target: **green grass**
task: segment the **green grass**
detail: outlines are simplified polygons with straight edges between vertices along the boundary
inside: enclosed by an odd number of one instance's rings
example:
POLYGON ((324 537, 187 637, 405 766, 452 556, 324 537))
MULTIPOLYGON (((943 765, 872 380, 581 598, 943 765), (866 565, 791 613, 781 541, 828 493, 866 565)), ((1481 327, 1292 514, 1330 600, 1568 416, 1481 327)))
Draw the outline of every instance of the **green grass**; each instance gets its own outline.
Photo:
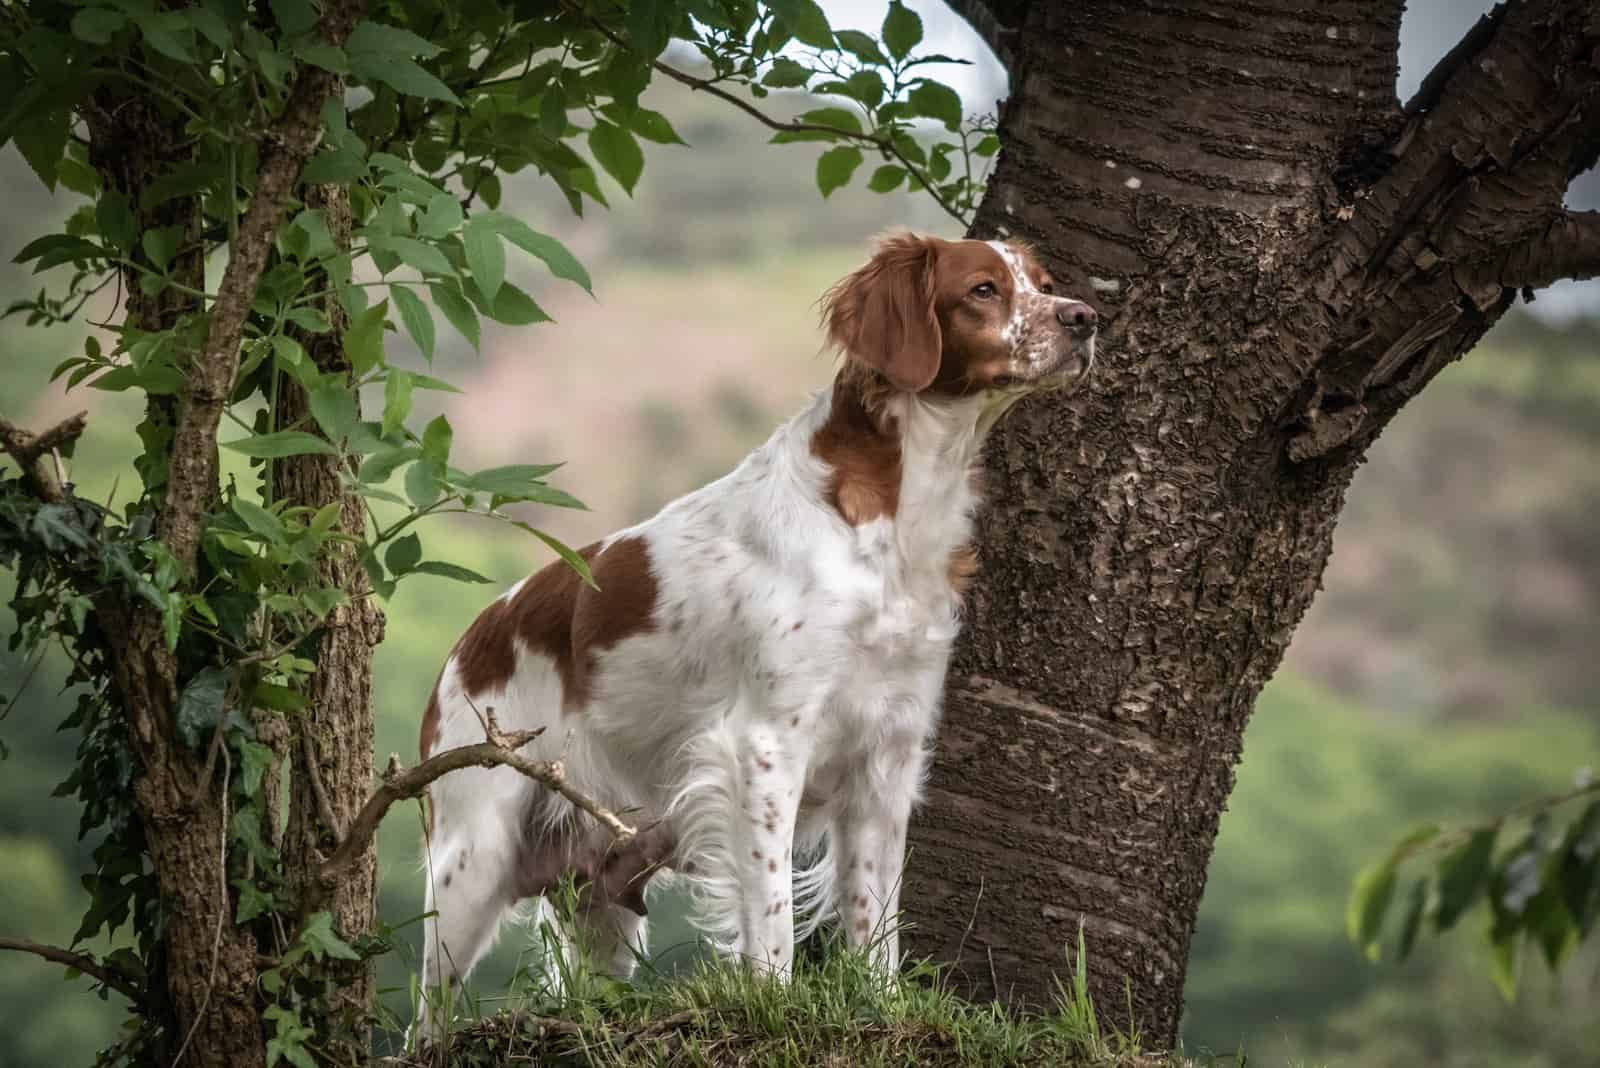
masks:
POLYGON ((536 973, 522 972, 522 987, 511 995, 517 1006, 458 1026, 437 1046, 386 1060, 392 1065, 480 1068, 517 1064, 584 1065, 599 1068, 722 1068, 859 1068, 1044 1065, 1072 1068, 1151 1068, 1192 1064, 1178 1056, 1141 1052, 1139 1040, 1103 1022, 1089 999, 1081 935, 1068 978, 1059 983, 1056 1004, 1047 1015, 1013 1017, 994 1004, 974 1005, 953 994, 932 965, 916 964, 894 981, 882 980, 859 953, 827 950, 819 960, 800 959, 789 983, 777 982, 734 964, 710 960, 685 974, 669 978, 648 971, 630 984, 578 974, 565 976, 566 995, 554 997, 536 973))

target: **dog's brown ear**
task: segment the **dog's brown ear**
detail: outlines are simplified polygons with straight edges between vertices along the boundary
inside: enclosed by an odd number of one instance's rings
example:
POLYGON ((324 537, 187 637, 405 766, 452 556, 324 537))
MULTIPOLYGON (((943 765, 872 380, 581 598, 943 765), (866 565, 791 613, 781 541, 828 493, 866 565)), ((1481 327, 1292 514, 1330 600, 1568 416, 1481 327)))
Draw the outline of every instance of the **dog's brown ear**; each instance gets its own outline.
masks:
POLYGON ((927 387, 938 374, 942 349, 942 334, 935 308, 935 273, 938 251, 934 241, 907 233, 884 239, 870 262, 836 284, 823 298, 823 318, 829 339, 849 356, 880 371, 896 389, 914 393, 927 387))

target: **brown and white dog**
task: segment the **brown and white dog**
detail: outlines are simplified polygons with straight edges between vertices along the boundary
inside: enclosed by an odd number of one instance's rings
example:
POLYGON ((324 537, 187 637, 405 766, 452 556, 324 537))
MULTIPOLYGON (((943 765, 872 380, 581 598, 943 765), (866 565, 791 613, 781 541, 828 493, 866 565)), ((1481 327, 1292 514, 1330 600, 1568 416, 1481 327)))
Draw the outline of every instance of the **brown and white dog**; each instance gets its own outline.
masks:
MULTIPOLYGON (((783 975, 791 966, 797 932, 836 915, 853 946, 870 946, 884 969, 898 966, 897 903, 908 818, 923 781, 964 586, 976 567, 971 541, 980 445, 997 418, 1025 393, 1081 383, 1092 364, 1096 312, 1060 294, 1028 250, 1013 244, 901 236, 884 239, 870 261, 830 290, 823 299, 827 336, 846 356, 835 382, 727 476, 668 505, 655 517, 582 550, 600 589, 589 588, 559 561, 517 584, 480 614, 452 651, 429 701, 421 738, 422 755, 483 739, 477 708, 493 707, 504 729, 549 728, 529 749, 542 758, 565 754, 570 782, 612 809, 662 815, 656 839, 628 878, 664 860, 695 892, 702 926, 755 965, 783 975)), ((487 950, 509 908, 570 870, 603 884, 605 838, 563 799, 507 769, 458 771, 433 784, 423 976, 428 988, 458 982, 487 950)), ((646 936, 642 893, 609 882, 577 919, 594 965, 628 975, 646 936)))

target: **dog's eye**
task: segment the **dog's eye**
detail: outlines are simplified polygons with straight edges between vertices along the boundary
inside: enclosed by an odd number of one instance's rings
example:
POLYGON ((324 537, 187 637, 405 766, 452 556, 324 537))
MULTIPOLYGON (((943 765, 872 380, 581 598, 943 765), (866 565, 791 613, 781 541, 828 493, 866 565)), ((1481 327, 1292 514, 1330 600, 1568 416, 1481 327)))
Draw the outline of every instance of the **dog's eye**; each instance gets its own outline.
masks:
POLYGON ((997 289, 995 285, 986 281, 974 287, 971 291, 971 295, 984 300, 990 299, 997 295, 997 289))
POLYGON ((1041 293, 1048 295, 1053 295, 1055 291, 1055 288, 1052 281, 1046 280, 1039 287, 1041 293))

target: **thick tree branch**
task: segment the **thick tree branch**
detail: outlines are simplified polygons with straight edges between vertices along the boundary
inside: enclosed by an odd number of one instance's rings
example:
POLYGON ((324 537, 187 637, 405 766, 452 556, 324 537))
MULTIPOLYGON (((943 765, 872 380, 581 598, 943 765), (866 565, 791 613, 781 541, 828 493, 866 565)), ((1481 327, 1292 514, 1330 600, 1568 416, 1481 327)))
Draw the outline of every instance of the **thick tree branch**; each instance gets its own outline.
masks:
MULTIPOLYGON (((230 256, 211 317, 207 339, 191 373, 178 411, 166 499, 157 528, 185 572, 193 569, 199 538, 199 519, 209 507, 217 486, 217 428, 238 367, 242 330, 288 200, 303 166, 321 142, 320 108, 340 83, 337 74, 303 63, 283 112, 261 144, 261 161, 254 195, 230 248, 230 256)), ((320 24, 321 35, 330 43, 341 46, 352 31, 364 7, 363 0, 345 0, 328 4, 320 24)))
POLYGON ((44 464, 44 459, 57 449, 62 448, 82 434, 86 425, 87 411, 75 414, 36 436, 0 417, 0 447, 13 458, 32 492, 47 503, 55 503, 65 499, 66 490, 52 466, 44 464))
POLYGON ((1014 42, 1026 16, 1028 0, 947 0, 947 6, 956 14, 966 21, 1008 70, 1014 70, 1016 55, 1014 42))
POLYGON ((11 939, 0 939, 0 951, 12 951, 28 953, 77 970, 122 994, 137 1004, 144 1001, 144 993, 132 978, 89 956, 52 946, 11 939))
POLYGON ((1568 212, 1564 211, 1538 236, 1514 247, 1507 256, 1500 276, 1505 285, 1528 289, 1537 289, 1565 279, 1583 280, 1600 276, 1600 211, 1568 212))

